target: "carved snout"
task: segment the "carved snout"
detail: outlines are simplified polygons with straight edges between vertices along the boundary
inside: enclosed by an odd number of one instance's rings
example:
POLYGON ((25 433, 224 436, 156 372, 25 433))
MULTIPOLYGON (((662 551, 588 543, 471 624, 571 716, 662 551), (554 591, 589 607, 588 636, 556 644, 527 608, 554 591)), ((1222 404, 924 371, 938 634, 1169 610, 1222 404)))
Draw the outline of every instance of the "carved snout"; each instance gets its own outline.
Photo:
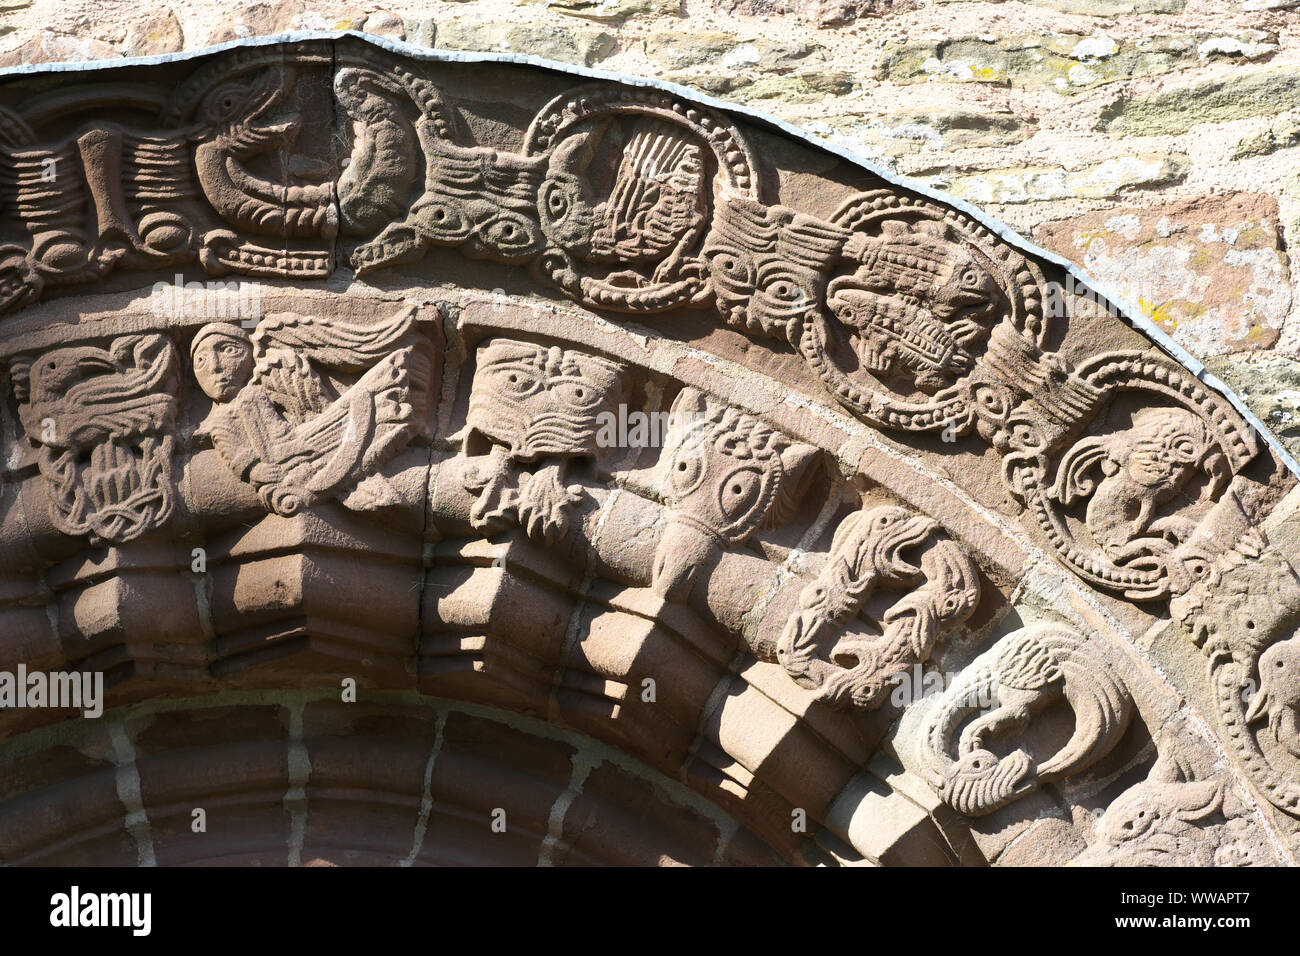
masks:
POLYGON ((921 567, 906 559, 904 552, 921 544, 933 533, 939 529, 938 523, 928 516, 918 515, 908 518, 890 534, 882 534, 878 539, 878 545, 873 555, 875 568, 878 573, 900 582, 907 581, 921 573, 921 567))
POLYGON ((942 797, 947 804, 966 816, 978 816, 990 813, 1006 805, 1033 788, 1034 765, 1031 757, 1023 750, 1018 750, 1000 759, 987 750, 976 750, 964 756, 950 766, 939 788, 942 797))
POLYGON ((688 597, 695 583, 699 570, 717 549, 717 542, 713 536, 695 525, 677 518, 671 518, 655 552, 653 568, 652 589, 667 600, 681 602, 688 597))

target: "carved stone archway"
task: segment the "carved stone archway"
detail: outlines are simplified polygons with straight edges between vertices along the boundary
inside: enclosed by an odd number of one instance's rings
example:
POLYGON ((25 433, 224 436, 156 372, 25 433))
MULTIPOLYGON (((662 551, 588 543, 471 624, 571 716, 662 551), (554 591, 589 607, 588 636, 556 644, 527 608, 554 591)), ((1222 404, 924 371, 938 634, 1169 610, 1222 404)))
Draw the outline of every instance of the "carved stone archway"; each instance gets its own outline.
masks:
POLYGON ((1294 862, 1300 818, 1300 577, 1292 562, 1297 495, 1287 461, 1231 396, 1171 356, 1066 268, 963 206, 911 188, 768 122, 664 88, 498 57, 450 58, 331 35, 248 44, 162 62, 5 75, 0 85, 0 353, 6 378, 0 496, 0 687, 19 706, 0 715, 0 858, 6 863, 161 863, 1277 864, 1294 862), (32 681, 70 671, 105 675, 104 714, 88 719, 35 701, 32 681))

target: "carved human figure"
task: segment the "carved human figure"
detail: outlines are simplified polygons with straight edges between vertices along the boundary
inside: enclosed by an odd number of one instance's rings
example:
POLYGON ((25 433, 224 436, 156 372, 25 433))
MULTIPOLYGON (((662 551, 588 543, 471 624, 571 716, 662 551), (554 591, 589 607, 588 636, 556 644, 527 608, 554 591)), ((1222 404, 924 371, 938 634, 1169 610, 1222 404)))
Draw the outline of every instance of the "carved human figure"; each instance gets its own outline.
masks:
POLYGON ((239 326, 216 322, 200 329, 190 344, 194 373, 201 388, 215 403, 202 428, 238 477, 251 483, 267 509, 287 517, 330 497, 340 497, 346 506, 364 510, 393 502, 393 490, 374 469, 423 430, 432 360, 428 343, 411 332, 415 309, 408 308, 382 323, 370 325, 338 319, 329 321, 288 313, 265 317, 251 337, 239 326), (323 368, 363 373, 357 382, 336 396, 323 368))
POLYGON ((1088 529, 1109 558, 1121 565, 1148 555, 1164 555, 1194 532, 1197 522, 1184 514, 1161 515, 1158 510, 1180 494, 1199 471, 1208 476, 1198 500, 1213 501, 1230 478, 1227 462, 1205 422, 1191 411, 1179 408, 1145 408, 1133 415, 1132 426, 1109 435, 1082 439, 1062 458, 1050 496, 1067 506, 1087 497, 1086 520, 1088 529), (1091 473, 1100 469, 1100 481, 1091 473))
POLYGON ((466 426, 462 433, 465 487, 477 496, 469 518, 472 526, 484 534, 494 534, 517 522, 529 536, 552 545, 568 533, 572 509, 582 498, 581 488, 570 484, 570 473, 577 462, 597 457, 597 434, 602 415, 612 413, 625 392, 626 382, 621 364, 578 351, 497 337, 480 347, 471 391, 466 426))
POLYGON ((196 335, 191 344, 192 364, 196 380, 205 394, 218 403, 229 403, 253 376, 253 350, 251 340, 242 330, 233 326, 210 325, 203 328, 196 335))

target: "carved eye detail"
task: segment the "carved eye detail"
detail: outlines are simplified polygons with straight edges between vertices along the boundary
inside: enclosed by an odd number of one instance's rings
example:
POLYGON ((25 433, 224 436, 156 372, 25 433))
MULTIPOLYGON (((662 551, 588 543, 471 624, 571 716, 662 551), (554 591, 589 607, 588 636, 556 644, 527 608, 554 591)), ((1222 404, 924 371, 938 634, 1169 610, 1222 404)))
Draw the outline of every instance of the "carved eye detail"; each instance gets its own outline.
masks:
POLYGON ((534 375, 518 369, 506 369, 498 372, 496 376, 497 382, 502 392, 511 397, 521 397, 534 391, 538 383, 534 375))
POLYGON ((714 270, 733 282, 751 284, 752 270, 748 257, 731 251, 720 251, 712 256, 711 263, 714 270))
POLYGON ((1172 452, 1179 461, 1189 462, 1195 459, 1196 448, 1194 442, 1185 435, 1176 439, 1172 444, 1172 452))
POLYGON ((787 278, 778 278, 765 285, 765 292, 772 298, 785 304, 798 303, 805 299, 802 289, 794 280, 787 278))
POLYGON ((761 477, 756 471, 744 469, 733 472, 722 481, 719 488, 719 502, 722 512, 730 521, 745 516, 757 503, 761 490, 761 477))
POLYGON ((670 466, 669 480, 673 493, 678 496, 684 495, 694 490, 699 484, 703 475, 703 462, 698 456, 690 454, 683 454, 676 457, 670 466))
POLYGON ((568 190, 560 183, 547 183, 543 188, 545 205, 548 213, 553 219, 558 220, 562 219, 568 215, 572 207, 572 202, 568 190))
POLYGON ((981 273, 976 269, 972 267, 967 269, 961 274, 960 283, 962 288, 971 290, 979 288, 981 284, 981 273))
POLYGON ((550 391, 567 406, 583 409, 589 408, 597 404, 600 399, 600 392, 588 383, 581 381, 568 380, 551 384, 550 391))
POLYGON ((531 232, 522 222, 511 217, 503 216, 496 221, 490 224, 485 231, 488 241, 506 251, 525 248, 532 242, 533 237, 531 232))

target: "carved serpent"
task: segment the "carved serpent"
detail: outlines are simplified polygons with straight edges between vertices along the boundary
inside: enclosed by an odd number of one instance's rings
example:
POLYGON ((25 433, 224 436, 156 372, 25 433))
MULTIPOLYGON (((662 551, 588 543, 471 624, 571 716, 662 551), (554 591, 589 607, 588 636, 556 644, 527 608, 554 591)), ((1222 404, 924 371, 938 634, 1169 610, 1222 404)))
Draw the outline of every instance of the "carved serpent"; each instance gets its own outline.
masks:
POLYGON ((1134 706, 1127 687, 1088 638, 1064 626, 1041 624, 1008 634, 942 697, 928 720, 924 743, 932 781, 946 803, 963 814, 974 816, 993 812, 1047 782, 1073 774, 1097 761, 1116 745, 1129 724, 1134 706), (1017 749, 1000 758, 984 746, 988 736, 1028 725, 1034 715, 1063 698, 1075 715, 1075 728, 1068 742, 1049 758, 1037 763, 1026 749, 1017 749), (971 714, 980 712, 989 696, 997 700, 998 706, 973 720, 958 735, 958 728, 971 714), (952 738, 959 737, 956 760, 949 755, 952 738))
POLYGON ((934 520, 893 506, 880 506, 849 515, 836 531, 826 568, 801 593, 796 607, 778 641, 777 658, 789 675, 804 687, 817 689, 819 698, 834 706, 879 707, 892 678, 928 656, 941 631, 966 620, 978 604, 980 588, 975 564, 953 543, 943 539, 933 540, 915 565, 904 556, 906 551, 923 546, 940 527, 934 520), (915 587, 884 614, 882 634, 875 635, 850 625, 880 584, 915 587))

